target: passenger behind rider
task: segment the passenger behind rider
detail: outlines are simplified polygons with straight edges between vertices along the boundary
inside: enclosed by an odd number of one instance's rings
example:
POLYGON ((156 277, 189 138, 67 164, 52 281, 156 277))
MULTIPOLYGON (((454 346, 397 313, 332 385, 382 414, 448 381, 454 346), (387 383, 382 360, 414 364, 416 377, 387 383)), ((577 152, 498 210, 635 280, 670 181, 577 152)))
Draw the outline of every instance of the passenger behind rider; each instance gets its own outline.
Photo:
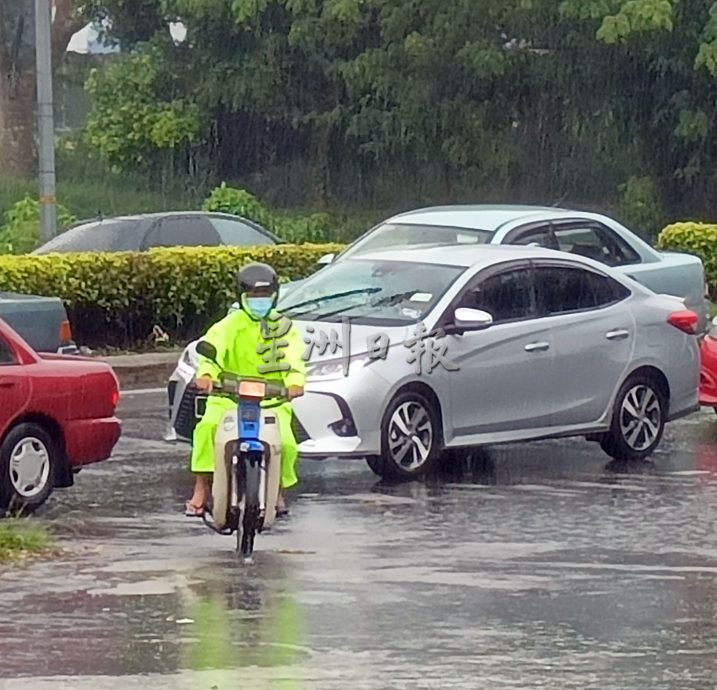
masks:
MULTIPOLYGON (((304 394, 305 364, 302 358, 303 340, 293 323, 285 333, 275 329, 282 323, 280 315, 274 311, 278 297, 279 281, 273 268, 265 264, 256 263, 242 267, 237 276, 240 309, 232 312, 209 328, 203 338, 216 348, 218 365, 200 356, 195 385, 202 392, 209 395, 205 412, 194 430, 191 463, 191 470, 195 477, 193 496, 185 505, 185 514, 190 517, 200 517, 205 511, 209 496, 210 479, 214 471, 214 440, 217 427, 224 413, 236 404, 225 398, 211 396, 213 384, 224 370, 240 377, 264 378, 285 385, 289 401, 304 394), (273 350, 266 345, 272 345, 270 333, 262 333, 261 320, 279 336, 273 350), (279 354, 271 361, 271 351, 279 354)), ((281 471, 281 488, 277 509, 279 516, 286 513, 283 491, 298 483, 295 468, 298 452, 298 446, 291 427, 292 413, 291 403, 287 402, 271 409, 276 413, 282 444, 281 471)))

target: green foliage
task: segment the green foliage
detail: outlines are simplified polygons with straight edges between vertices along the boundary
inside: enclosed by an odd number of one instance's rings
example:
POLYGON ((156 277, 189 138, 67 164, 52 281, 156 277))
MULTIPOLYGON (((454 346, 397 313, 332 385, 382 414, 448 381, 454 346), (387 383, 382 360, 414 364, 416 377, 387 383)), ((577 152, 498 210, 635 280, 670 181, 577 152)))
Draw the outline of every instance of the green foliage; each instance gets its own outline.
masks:
POLYGON ((275 268, 283 280, 299 279, 310 274, 323 254, 337 251, 341 245, 281 245, 246 248, 165 248, 139 253, 87 253, 13 257, 0 255, 0 291, 9 290, 23 293, 58 296, 64 301, 78 342, 84 345, 130 347, 146 341, 156 324, 170 334, 175 342, 193 338, 213 321, 222 316, 235 298, 235 273, 243 265, 251 261, 266 262, 275 268))
POLYGON ((201 209, 208 212, 220 212, 240 216, 253 221, 269 229, 272 224, 272 213, 258 199, 246 190, 227 186, 224 181, 220 186, 214 189, 207 198, 201 209))
POLYGON ((203 210, 209 212, 220 212, 240 216, 254 221, 271 231, 284 240, 295 244, 310 243, 321 243, 345 239, 345 233, 328 213, 317 213, 303 215, 274 212, 265 206, 254 196, 246 190, 227 186, 224 182, 218 187, 214 189, 203 204, 203 210))
POLYGON ((314 213, 307 215, 284 215, 274 214, 272 221, 272 228, 277 235, 290 242, 299 244, 306 243, 321 243, 341 240, 344 233, 342 228, 338 226, 328 213, 314 213))
POLYGON ((717 224, 694 222, 679 222, 666 226, 659 235, 657 245, 659 249, 685 252, 698 256, 704 263, 706 278, 710 288, 710 293, 713 300, 717 300, 717 224))
MULTIPOLYGON (((6 212, 4 218, 4 223, 0 229, 0 254, 23 254, 34 250, 41 242, 41 235, 40 228, 41 220, 40 205, 38 201, 26 195, 6 212)), ((61 231, 77 220, 64 206, 58 204, 57 213, 57 222, 58 230, 61 231)))
POLYGON ((128 54, 119 58, 102 71, 93 69, 85 86, 93 98, 93 109, 89 116, 86 128, 86 140, 117 170, 128 170, 135 167, 148 168, 158 151, 190 148, 198 143, 202 134, 201 113, 190 98, 178 96, 171 73, 165 70, 160 44, 151 46, 144 52, 128 54))
POLYGON ((673 13, 676 0, 621 0, 618 11, 603 18, 601 26, 597 33, 597 37, 607 43, 615 43, 629 38, 632 34, 645 33, 656 31, 671 31, 673 27, 673 13))
POLYGON ((5 563, 26 555, 41 553, 48 550, 51 544, 50 534, 43 527, 34 522, 30 522, 25 519, 19 519, 3 518, 0 522, 0 563, 5 563))
POLYGON ((642 231, 643 235, 654 237, 665 222, 665 213, 661 203, 661 195, 654 180, 649 177, 630 177, 626 183, 620 186, 620 207, 622 214, 629 226, 638 231, 642 231))
MULTIPOLYGON (((122 168, 159 162, 166 151, 203 153, 209 178, 252 181, 271 169, 284 169, 298 160, 307 162, 310 173, 290 182, 303 190, 300 205, 337 198, 391 205, 458 200, 613 200, 619 182, 648 173, 676 203, 687 203, 711 174, 717 154, 711 134, 717 99, 717 83, 705 75, 717 73, 717 8, 711 0, 500 0, 406 3, 345 0, 258 0, 229 2, 186 0, 104 0, 100 5, 113 19, 113 33, 133 50, 89 81, 97 102, 88 129, 96 148, 122 168), (179 16, 188 28, 187 43, 177 47, 167 37, 167 22, 179 16)), ((248 216, 259 219, 252 199, 243 200, 248 216)), ((287 229, 292 237, 301 235, 300 220, 287 229)))

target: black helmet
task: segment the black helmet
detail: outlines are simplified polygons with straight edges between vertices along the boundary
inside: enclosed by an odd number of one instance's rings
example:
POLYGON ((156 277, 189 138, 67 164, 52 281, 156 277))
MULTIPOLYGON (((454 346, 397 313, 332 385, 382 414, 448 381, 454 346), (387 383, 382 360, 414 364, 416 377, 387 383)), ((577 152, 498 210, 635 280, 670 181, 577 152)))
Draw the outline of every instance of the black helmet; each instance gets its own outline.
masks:
POLYGON ((237 283, 239 291, 239 301, 242 308, 253 320, 257 321, 269 316, 276 306, 278 298, 279 282, 277 274, 271 266, 261 263, 253 263, 243 267, 237 274, 237 283), (265 292, 265 296, 249 298, 246 294, 258 291, 265 292))
POLYGON ((240 269, 237 275, 237 284, 240 295, 246 292, 250 292, 259 289, 266 289, 269 293, 274 294, 278 293, 279 285, 279 280, 275 270, 271 266, 261 263, 253 263, 247 265, 240 269))

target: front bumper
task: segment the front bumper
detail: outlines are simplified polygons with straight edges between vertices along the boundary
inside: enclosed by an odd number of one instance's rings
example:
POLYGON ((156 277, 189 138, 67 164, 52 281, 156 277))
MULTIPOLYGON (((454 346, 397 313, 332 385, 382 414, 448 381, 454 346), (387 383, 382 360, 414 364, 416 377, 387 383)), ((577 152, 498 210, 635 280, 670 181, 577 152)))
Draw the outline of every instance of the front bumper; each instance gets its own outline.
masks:
POLYGON ((355 454, 361 446, 361 438, 358 434, 352 414, 343 398, 332 392, 312 390, 308 386, 305 395, 293 401, 294 416, 293 431, 299 445, 299 455, 306 457, 320 458, 355 454))
POLYGON ((380 448, 380 422, 384 404, 383 390, 386 384, 368 370, 339 380, 307 380, 305 395, 293 401, 294 417, 294 432, 299 444, 299 453, 301 457, 320 459, 335 457, 351 458, 377 454, 380 448))
POLYGON ((75 420, 65 423, 64 430, 65 449, 70 465, 74 468, 108 459, 121 434, 121 422, 115 417, 110 418, 83 420, 75 420))

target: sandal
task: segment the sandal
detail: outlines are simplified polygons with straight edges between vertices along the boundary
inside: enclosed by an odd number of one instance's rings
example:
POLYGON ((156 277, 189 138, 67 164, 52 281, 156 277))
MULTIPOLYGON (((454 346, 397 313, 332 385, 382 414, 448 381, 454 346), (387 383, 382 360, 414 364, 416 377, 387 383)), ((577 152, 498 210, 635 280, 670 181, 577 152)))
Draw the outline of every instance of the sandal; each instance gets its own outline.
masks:
POLYGON ((198 518, 203 517, 206 509, 202 506, 198 506, 194 504, 190 501, 185 502, 185 517, 194 517, 198 518))

